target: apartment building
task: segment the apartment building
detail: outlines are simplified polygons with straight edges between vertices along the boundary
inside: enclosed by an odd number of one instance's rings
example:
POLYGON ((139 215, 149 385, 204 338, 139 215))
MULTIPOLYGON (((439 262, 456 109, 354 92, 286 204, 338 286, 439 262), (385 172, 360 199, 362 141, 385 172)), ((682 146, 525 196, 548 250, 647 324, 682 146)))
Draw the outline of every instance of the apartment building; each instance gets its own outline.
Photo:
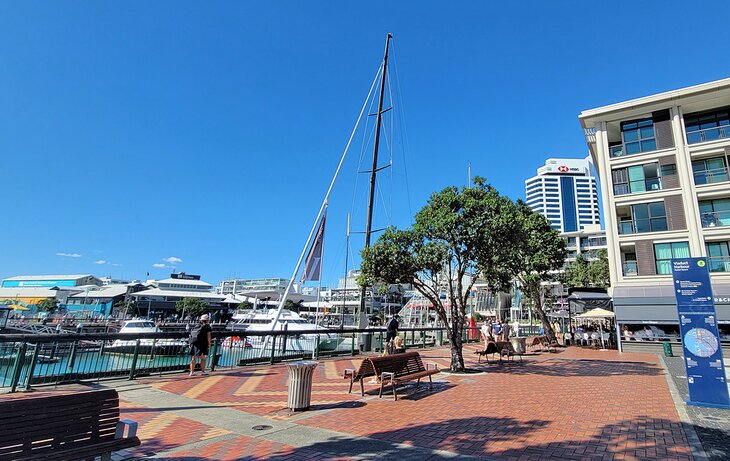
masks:
POLYGON ((601 184, 616 321, 626 348, 646 350, 648 344, 658 345, 657 337, 679 343, 678 317, 671 274, 671 258, 708 256, 722 340, 730 340, 730 177, 727 172, 730 161, 730 78, 712 82, 584 111, 579 116, 601 184))

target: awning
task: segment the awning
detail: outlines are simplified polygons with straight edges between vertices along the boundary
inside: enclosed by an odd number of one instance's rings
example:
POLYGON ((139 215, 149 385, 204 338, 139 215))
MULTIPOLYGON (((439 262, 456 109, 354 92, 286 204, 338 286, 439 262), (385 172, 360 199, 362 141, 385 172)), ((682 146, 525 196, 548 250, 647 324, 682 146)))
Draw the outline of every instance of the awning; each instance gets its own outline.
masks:
POLYGON ((577 316, 577 318, 611 318, 616 317, 614 313, 601 308, 596 308, 591 310, 577 316))

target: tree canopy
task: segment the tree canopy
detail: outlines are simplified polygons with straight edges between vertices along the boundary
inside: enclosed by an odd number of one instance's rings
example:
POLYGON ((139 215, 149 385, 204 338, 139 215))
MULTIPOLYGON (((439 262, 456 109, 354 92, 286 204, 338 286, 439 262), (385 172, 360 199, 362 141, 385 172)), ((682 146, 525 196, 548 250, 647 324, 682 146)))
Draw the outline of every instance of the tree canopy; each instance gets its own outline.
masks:
POLYGON ((599 287, 604 288, 610 286, 610 277, 607 250, 603 249, 598 252, 598 259, 589 260, 582 254, 577 255, 576 260, 567 265, 565 271, 565 283, 571 287, 599 287))
POLYGON ((194 317, 201 315, 205 313, 209 310, 209 305, 206 301, 196 298, 184 298, 176 301, 176 309, 181 313, 181 317, 189 316, 194 317))
POLYGON ((36 304, 36 307, 39 312, 48 312, 49 314, 55 312, 58 308, 58 301, 54 298, 45 298, 36 304))

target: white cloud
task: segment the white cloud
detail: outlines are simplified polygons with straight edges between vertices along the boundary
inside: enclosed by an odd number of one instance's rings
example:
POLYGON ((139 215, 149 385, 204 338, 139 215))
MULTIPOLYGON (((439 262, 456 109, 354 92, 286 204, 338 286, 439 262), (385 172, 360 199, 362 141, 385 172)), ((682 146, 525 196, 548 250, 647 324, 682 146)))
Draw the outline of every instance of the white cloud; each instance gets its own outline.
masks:
POLYGON ((94 264, 100 265, 109 264, 108 261, 100 259, 101 260, 98 260, 94 261, 94 264))
POLYGON ((73 258, 78 258, 82 257, 82 255, 77 253, 71 253, 59 252, 55 254, 57 255, 57 256, 73 258))
POLYGON ((152 267, 157 268, 162 268, 166 267, 166 265, 161 263, 156 263, 152 265, 152 267))
POLYGON ((172 256, 164 259, 162 260, 165 261, 170 264, 180 263, 183 262, 182 259, 172 256))

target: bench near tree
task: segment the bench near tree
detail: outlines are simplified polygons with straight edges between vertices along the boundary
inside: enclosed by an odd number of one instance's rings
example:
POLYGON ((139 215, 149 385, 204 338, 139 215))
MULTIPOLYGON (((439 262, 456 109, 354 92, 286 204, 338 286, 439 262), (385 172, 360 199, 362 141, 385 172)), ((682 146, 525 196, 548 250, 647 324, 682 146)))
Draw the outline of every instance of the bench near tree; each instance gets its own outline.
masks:
POLYGON ((140 439, 136 437, 137 423, 119 419, 119 398, 115 389, 68 394, 0 400, 0 427, 3 428, 0 437, 0 459, 9 461, 42 460, 62 461, 66 460, 93 459, 97 456, 101 456, 102 461, 110 460, 112 452, 140 445, 140 439))
POLYGON ((380 381, 379 397, 382 397, 385 386, 391 386, 395 401, 397 398, 396 386, 407 382, 416 381, 416 390, 420 384, 422 378, 429 377, 429 385, 432 390, 432 375, 439 373, 438 367, 434 364, 425 365, 418 352, 407 352, 407 353, 365 358, 358 369, 344 369, 344 379, 350 378, 350 393, 355 381, 360 381, 361 395, 364 395, 364 387, 363 380, 368 377, 377 377, 380 381))

